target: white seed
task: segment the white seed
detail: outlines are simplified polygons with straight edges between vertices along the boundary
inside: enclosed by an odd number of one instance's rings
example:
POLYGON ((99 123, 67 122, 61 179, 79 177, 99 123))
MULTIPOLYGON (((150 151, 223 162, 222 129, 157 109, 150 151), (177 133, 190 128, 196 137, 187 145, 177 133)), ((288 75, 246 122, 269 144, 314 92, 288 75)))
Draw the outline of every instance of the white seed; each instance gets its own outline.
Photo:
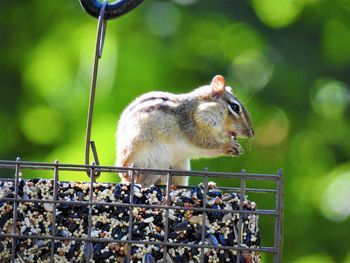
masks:
POLYGON ((150 223, 154 221, 154 217, 149 217, 147 218, 146 218, 142 221, 145 223, 150 223))
POLYGON ((51 203, 44 203, 43 205, 45 210, 49 212, 52 212, 53 210, 53 204, 51 203))
POLYGON ((30 227, 31 226, 30 221, 28 217, 26 217, 25 216, 24 221, 27 227, 30 227))

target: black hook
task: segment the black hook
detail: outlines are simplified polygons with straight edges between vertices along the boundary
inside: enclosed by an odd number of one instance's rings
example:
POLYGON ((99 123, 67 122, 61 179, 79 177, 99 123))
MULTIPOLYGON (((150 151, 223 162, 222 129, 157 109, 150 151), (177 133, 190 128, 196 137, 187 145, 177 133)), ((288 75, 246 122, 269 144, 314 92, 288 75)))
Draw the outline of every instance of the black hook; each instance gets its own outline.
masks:
MULTIPOLYGON (((112 3, 107 3, 105 10, 104 19, 107 19, 105 20, 116 18, 130 11, 136 7, 144 1, 142 0, 120 0, 112 3)), ((96 18, 98 18, 100 14, 100 11, 103 5, 103 3, 102 3, 97 0, 80 0, 80 3, 83 8, 87 13, 96 18)))

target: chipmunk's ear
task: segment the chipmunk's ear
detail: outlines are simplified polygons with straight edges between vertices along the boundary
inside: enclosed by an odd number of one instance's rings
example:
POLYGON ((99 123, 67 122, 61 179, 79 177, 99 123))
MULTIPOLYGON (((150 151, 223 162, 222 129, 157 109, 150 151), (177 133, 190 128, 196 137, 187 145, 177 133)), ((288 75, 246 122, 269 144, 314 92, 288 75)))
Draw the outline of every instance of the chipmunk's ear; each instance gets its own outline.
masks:
POLYGON ((212 92, 212 96, 217 97, 221 97, 225 92, 225 81, 224 77, 220 75, 216 75, 213 79, 211 83, 212 92))

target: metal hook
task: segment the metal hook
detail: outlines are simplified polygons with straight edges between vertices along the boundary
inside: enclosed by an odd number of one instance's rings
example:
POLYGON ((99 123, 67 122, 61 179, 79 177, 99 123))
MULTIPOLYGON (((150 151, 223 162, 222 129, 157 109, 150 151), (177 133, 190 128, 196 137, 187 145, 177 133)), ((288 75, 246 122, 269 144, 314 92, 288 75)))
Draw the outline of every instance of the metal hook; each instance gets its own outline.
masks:
MULTIPOLYGON (((97 80, 98 66, 99 59, 101 58, 102 54, 103 47, 105 35, 105 30, 107 25, 107 21, 104 18, 105 13, 105 9, 107 5, 107 1, 104 1, 101 7, 100 12, 98 19, 98 24, 96 42, 94 61, 93 68, 91 84, 89 106, 87 124, 86 132, 85 153, 85 164, 89 165, 90 153, 90 146, 92 150, 94 158, 96 164, 99 165, 99 161, 96 148, 94 141, 91 141, 91 136, 92 120, 94 105, 96 85, 97 80)), ((94 178, 97 178, 99 176, 100 172, 94 172, 94 178)), ((90 176, 89 172, 86 173, 90 176)))
MULTIPOLYGON (((108 3, 106 6, 105 10, 105 14, 104 18, 107 20, 111 19, 116 18, 124 14, 125 14, 133 9, 143 2, 143 0, 120 0, 112 3, 108 3)), ((87 13, 96 18, 100 17, 100 12, 102 8, 103 4, 97 0, 80 0, 80 3, 83 8, 87 13)))
MULTIPOLYGON (((93 114, 96 86, 99 60, 102 56, 107 23, 107 20, 120 16, 128 12, 144 1, 142 0, 124 0, 116 1, 110 4, 109 5, 107 0, 102 3, 97 0, 79 0, 84 10, 91 15, 98 18, 98 22, 96 42, 95 52, 92 76, 90 94, 88 114, 86 133, 85 150, 85 164, 88 165, 90 157, 90 148, 91 148, 96 165, 99 165, 99 161, 97 152, 95 144, 91 139, 92 118, 93 114)), ((94 172, 94 178, 97 178, 100 173, 98 170, 94 172)), ((91 174, 87 171, 88 175, 91 174)))

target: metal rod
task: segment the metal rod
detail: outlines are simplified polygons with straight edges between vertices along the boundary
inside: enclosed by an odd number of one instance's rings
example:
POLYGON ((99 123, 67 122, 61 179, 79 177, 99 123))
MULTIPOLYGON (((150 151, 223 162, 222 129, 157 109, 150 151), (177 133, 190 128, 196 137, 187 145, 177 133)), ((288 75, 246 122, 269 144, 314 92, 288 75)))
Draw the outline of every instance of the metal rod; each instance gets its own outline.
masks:
MULTIPOLYGON (((92 220, 92 216, 93 204, 92 206, 93 198, 93 192, 94 192, 93 188, 94 178, 94 174, 95 174, 93 169, 91 169, 90 172, 90 184, 89 197, 89 201, 88 218, 88 238, 91 238, 92 220)), ((86 258, 86 262, 90 262, 90 260, 92 257, 92 243, 88 242, 90 243, 87 243, 88 255, 86 258)))
MULTIPOLYGON (((66 241, 64 240, 71 241, 81 241, 85 242, 106 243, 130 243, 147 245, 152 244, 150 245, 169 246, 174 247, 178 246, 196 248, 200 248, 217 249, 218 247, 214 245, 209 245, 186 243, 180 243, 176 242, 172 243, 168 242, 168 243, 157 241, 142 241, 134 240, 128 241, 130 240, 99 238, 89 238, 83 237, 85 238, 71 237, 61 237, 59 236, 55 237, 44 235, 34 236, 36 235, 22 235, 16 234, 18 235, 6 234, 0 234, 0 237, 4 237, 20 239, 42 239, 55 240, 66 241)), ((232 250, 232 249, 236 250, 268 252, 272 253, 276 252, 276 247, 259 247, 255 248, 251 247, 224 246, 220 246, 220 249, 225 250, 232 250)))
MULTIPOLYGON (((208 186, 208 176, 209 175, 205 174, 204 181, 204 188, 203 199, 203 203, 202 208, 204 209, 202 215, 201 239, 201 243, 204 244, 205 244, 205 237, 206 217, 207 215, 206 210, 207 210, 206 206, 207 202, 208 186)), ((200 262, 203 263, 204 263, 204 248, 201 249, 201 253, 200 262)), ((205 172, 209 171, 208 170, 207 166, 205 169, 205 172)))
MULTIPOLYGON (((255 193, 264 193, 269 194, 267 193, 272 193, 276 194, 277 192, 277 190, 273 189, 269 189, 251 188, 246 188, 246 193, 250 192, 255 193)), ((240 193, 240 188, 236 187, 219 187, 218 185, 217 189, 221 190, 226 191, 226 192, 231 191, 235 192, 240 193)), ((12 178, 0 178, 0 182, 14 182, 14 179, 12 178)), ((193 187, 191 186, 183 186, 184 189, 190 189, 193 187)), ((164 188, 164 185, 157 185, 157 187, 164 188)), ((64 183, 70 183, 67 181, 60 181, 64 183)), ((105 182, 110 184, 112 182, 105 182)), ((29 179, 23 179, 26 180, 31 180, 29 179)), ((83 183, 88 183, 86 182, 80 182, 83 183)), ((60 170, 65 170, 64 168, 60 170)), ((104 182, 100 182, 100 183, 104 183, 104 182)))
POLYGON ((278 212, 276 217, 275 217, 274 246, 276 249, 276 251, 274 255, 274 262, 277 263, 281 262, 282 246, 282 233, 283 207, 283 182, 282 173, 283 173, 282 169, 279 169, 277 173, 279 175, 280 179, 277 183, 277 191, 278 189, 276 196, 276 211, 278 212))
MULTIPOLYGON (((245 194, 246 182, 244 178, 245 176, 245 170, 243 169, 241 170, 242 178, 240 183, 241 185, 240 195, 239 211, 242 212, 243 210, 243 205, 245 198, 245 194)), ((243 223, 242 218, 243 215, 240 213, 239 212, 238 228, 238 232, 236 237, 237 241, 237 246, 240 247, 242 246, 243 237, 242 234, 243 229, 242 224, 243 223)), ((237 251, 236 258, 236 262, 240 262, 240 258, 241 254, 240 251, 237 251)))
MULTIPOLYGON (((250 192, 255 193, 264 193, 269 194, 267 193, 276 194, 277 192, 277 190, 273 189, 269 189, 261 188, 263 189, 257 188, 246 188, 246 193, 250 192)), ((240 188, 236 187, 222 187, 218 186, 217 189, 228 192, 229 191, 240 193, 240 188)), ((14 182, 14 179, 12 178, 0 178, 0 182, 14 182)), ((191 186, 183 186, 184 189, 190 189, 193 187, 191 186)), ((164 188, 164 185, 156 185, 157 187, 164 188)), ((99 182, 102 183, 114 184, 115 183, 107 182, 99 182)), ((60 181, 64 183, 70 183, 67 181, 60 181)), ((31 179, 24 179, 25 181, 31 179)), ((88 183, 86 182, 80 182, 83 183, 88 183)), ((65 170, 64 168, 60 170, 65 170)))
MULTIPOLYGON (((167 169, 134 168, 126 167, 106 166, 87 164, 83 165, 77 164, 60 164, 60 169, 68 171, 88 171, 91 169, 100 170, 98 171, 105 172, 115 173, 117 172, 136 171, 144 173, 161 174, 166 174, 171 170, 167 169)), ((21 170, 28 169, 38 169, 40 170, 46 168, 54 170, 55 164, 53 163, 36 162, 20 161, 12 161, 0 160, 0 168, 11 168, 11 167, 15 169, 17 164, 21 165, 21 170)), ((172 174, 176 176, 197 176, 202 177, 204 173, 211 177, 227 178, 236 179, 242 179, 242 173, 224 172, 212 172, 194 171, 172 170, 172 174)), ((269 181, 279 181, 279 176, 275 174, 265 174, 247 173, 243 176, 246 180, 269 181)))
MULTIPOLYGON (((99 60, 102 55, 103 44, 103 40, 105 36, 105 31, 107 20, 104 19, 105 8, 108 3, 107 1, 104 1, 101 7, 100 14, 98 19, 98 23, 96 40, 95 53, 93 67, 90 94, 87 123, 86 133, 85 150, 85 164, 89 164, 90 152, 91 134, 92 122, 94 106, 96 86, 99 60)), ((97 162, 96 158, 95 160, 96 164, 97 162)))
MULTIPOLYGON (((172 182, 172 175, 170 171, 168 174, 167 172, 166 187, 166 205, 167 207, 171 207, 170 196, 170 189, 172 182)), ((169 222, 169 209, 166 209, 165 215, 164 234, 164 242, 167 243, 168 241, 169 222)), ((169 247, 165 246, 164 247, 163 254, 163 258, 166 259, 166 255, 168 250, 167 248, 169 247)), ((169 169, 171 169, 170 167, 169 169)))
MULTIPOLYGON (((16 234, 18 232, 17 229, 17 218, 18 202, 15 200, 18 199, 19 182, 20 166, 19 164, 16 165, 15 178, 15 190, 14 194, 13 211, 13 219, 12 234, 16 234)), ((14 238, 12 239, 11 258, 11 262, 15 262, 16 248, 16 239, 14 238)), ((20 159, 18 156, 17 161, 20 161, 20 159)))
POLYGON ((90 205, 94 206, 97 205, 108 206, 125 207, 150 208, 166 209, 183 210, 188 210, 202 212, 215 212, 228 213, 249 214, 253 214, 260 215, 258 214, 266 215, 277 216, 278 212, 275 210, 262 209, 258 209, 253 211, 245 210, 242 211, 238 210, 206 208, 200 207, 193 207, 171 206, 164 205, 146 204, 139 204, 117 203, 98 202, 82 201, 71 201, 59 200, 55 201, 51 200, 29 199, 2 198, 1 200, 6 202, 7 201, 15 201, 21 203, 31 202, 32 203, 55 203, 59 204, 80 205, 90 205))
MULTIPOLYGON (((101 26, 101 38, 99 47, 98 58, 100 59, 102 56, 104 44, 106 31, 107 25, 107 20, 104 19, 101 26)), ((107 2, 106 0, 105 2, 107 2)))
MULTIPOLYGON (((96 146, 94 141, 90 141, 90 143, 91 149, 94 157, 94 161, 97 165, 101 164, 99 162, 99 160, 97 152, 96 146)), ((97 170, 94 175, 94 182, 95 180, 98 176, 99 176, 101 172, 97 170)))
MULTIPOLYGON (((56 201, 57 199, 58 187, 58 170, 59 172, 58 165, 58 160, 56 160, 55 163, 57 165, 54 170, 54 177, 53 196, 53 201, 56 201)), ((53 202, 52 221, 52 236, 55 237, 56 235, 56 219, 57 207, 57 203, 55 202, 53 202)), ((54 250, 55 240, 52 240, 51 243, 50 259, 50 263, 54 263, 54 250)))
MULTIPOLYGON (((128 236, 128 240, 131 241, 132 239, 133 220, 133 208, 135 207, 130 207, 129 210, 129 217, 128 236)), ((130 194, 129 198, 130 204, 134 204, 134 187, 135 177, 135 173, 133 170, 131 174, 130 194)), ((128 250, 126 262, 129 263, 131 259, 131 257, 132 243, 128 246, 128 250)))

